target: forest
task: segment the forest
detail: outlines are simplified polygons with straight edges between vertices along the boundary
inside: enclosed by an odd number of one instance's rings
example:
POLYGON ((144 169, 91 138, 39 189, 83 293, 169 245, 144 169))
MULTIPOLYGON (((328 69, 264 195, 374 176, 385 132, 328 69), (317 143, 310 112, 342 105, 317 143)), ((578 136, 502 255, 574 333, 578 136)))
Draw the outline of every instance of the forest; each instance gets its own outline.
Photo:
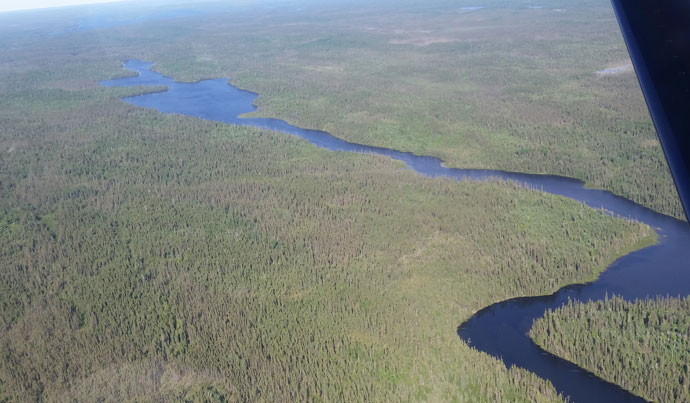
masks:
POLYGON ((507 298, 551 293, 564 285, 591 280, 618 256, 657 241, 651 228, 510 182, 459 182, 421 177, 385 157, 328 152, 282 134, 157 113, 128 105, 120 99, 152 88, 102 88, 97 81, 127 74, 120 65, 130 57, 155 62, 155 70, 188 81, 226 76, 240 86, 260 93, 256 116, 276 117, 351 140, 437 155, 453 166, 498 168, 573 175, 677 217, 682 212, 633 75, 600 78, 594 73, 626 55, 605 2, 592 1, 564 13, 497 5, 483 13, 447 13, 450 3, 395 3, 306 5, 301 9, 240 7, 226 12, 79 31, 68 30, 81 9, 0 15, 0 359, 0 401, 102 401, 118 395, 122 400, 151 401, 563 401, 548 382, 473 349, 456 337, 456 327, 480 308, 507 298), (600 26, 587 22, 601 11, 600 26))
POLYGON ((233 84, 259 93, 257 116, 278 117, 300 127, 324 130, 347 141, 437 156, 453 167, 499 169, 534 173, 557 174, 583 179, 589 186, 606 189, 665 214, 684 219, 684 215, 633 69, 622 69, 619 74, 597 74, 607 68, 627 65, 630 61, 611 6, 607 0, 554 0, 542 8, 533 8, 530 1, 486 0, 483 9, 468 11, 462 7, 477 5, 467 1, 436 0, 422 4, 409 0, 368 2, 361 0, 323 2, 304 0, 260 6, 243 6, 191 16, 74 32, 36 40, 37 25, 58 32, 71 28, 70 18, 84 17, 75 12, 35 14, 18 29, 10 18, 0 31, 9 48, 30 43, 32 51, 79 53, 82 72, 53 84, 66 89, 94 84, 94 79, 112 78, 123 73, 117 69, 124 59, 133 58, 155 62, 155 70, 184 81, 228 76, 233 84))
POLYGON ((690 298, 661 298, 640 300, 628 302, 615 295, 603 301, 585 303, 572 302, 554 311, 550 311, 534 323, 530 335, 536 343, 546 350, 571 361, 601 377, 632 391, 650 401, 663 402, 686 402, 690 400, 690 391, 688 375, 688 364, 690 360, 690 351, 687 346, 690 333, 690 298))
POLYGON ((330 153, 284 135, 155 113, 123 104, 116 89, 87 89, 71 99, 60 91, 28 88, 13 97, 15 105, 32 104, 36 114, 27 118, 23 107, 2 107, 4 127, 2 171, 2 319, 0 376, 5 394, 14 400, 79 401, 118 396, 128 399, 176 399, 210 391, 231 400, 364 400, 368 401, 457 399, 463 401, 559 399, 549 384, 518 368, 507 371, 501 362, 466 347, 455 335, 455 327, 481 307, 512 296, 552 292, 563 284, 587 280, 619 254, 654 236, 648 227, 614 218, 580 204, 508 183, 461 183, 423 178, 380 157, 330 153))
MULTIPOLYGON (((440 157, 451 167, 500 169, 536 173, 559 174, 584 180, 589 186, 608 190, 663 213, 685 219, 636 78, 631 68, 618 74, 602 75, 596 72, 631 63, 610 4, 607 0, 579 1, 554 1, 542 9, 528 8, 529 2, 486 1, 486 8, 468 13, 459 6, 472 3, 441 1, 416 5, 412 2, 376 2, 370 5, 336 2, 328 6, 304 6, 299 13, 288 7, 276 13, 259 12, 251 18, 221 16, 205 18, 202 28, 190 23, 184 33, 174 33, 185 38, 135 54, 140 58, 151 58, 157 71, 191 82, 202 77, 231 77, 233 84, 259 92, 257 116, 277 116, 300 127, 323 129, 344 140, 440 157), (210 28, 224 31, 224 35, 208 35, 210 28)), ((141 39, 141 30, 122 29, 121 34, 133 41, 141 39)))

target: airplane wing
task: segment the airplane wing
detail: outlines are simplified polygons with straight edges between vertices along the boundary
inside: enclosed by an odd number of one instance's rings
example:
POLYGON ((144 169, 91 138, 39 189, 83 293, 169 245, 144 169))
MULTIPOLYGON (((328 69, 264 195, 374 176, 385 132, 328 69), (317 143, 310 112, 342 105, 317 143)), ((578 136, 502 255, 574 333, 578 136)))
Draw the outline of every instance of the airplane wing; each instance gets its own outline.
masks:
POLYGON ((689 222, 690 202, 690 0, 611 0, 640 84, 678 191, 684 210, 689 222))

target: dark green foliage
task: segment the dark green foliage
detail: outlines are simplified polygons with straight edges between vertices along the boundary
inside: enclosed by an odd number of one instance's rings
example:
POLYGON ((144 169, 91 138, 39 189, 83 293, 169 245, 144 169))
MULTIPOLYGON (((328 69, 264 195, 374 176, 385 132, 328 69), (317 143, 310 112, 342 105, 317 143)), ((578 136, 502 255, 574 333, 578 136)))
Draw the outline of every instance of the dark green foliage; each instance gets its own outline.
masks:
POLYGON ((690 334, 690 299, 666 298, 648 299, 632 303, 615 296, 602 301, 586 303, 571 303, 556 310, 547 312, 544 318, 536 320, 530 333, 534 341, 548 351, 574 362, 601 377, 617 384, 649 400, 660 402, 690 402, 690 391, 688 373, 690 354, 688 347, 688 338, 690 334))

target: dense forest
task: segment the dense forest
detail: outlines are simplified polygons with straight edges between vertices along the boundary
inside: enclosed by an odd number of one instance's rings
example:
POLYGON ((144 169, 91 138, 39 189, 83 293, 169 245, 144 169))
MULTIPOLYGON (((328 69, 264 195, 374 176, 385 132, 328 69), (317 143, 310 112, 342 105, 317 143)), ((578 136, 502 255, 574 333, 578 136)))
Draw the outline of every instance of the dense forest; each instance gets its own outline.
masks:
POLYGON ((688 364, 690 360, 690 351, 687 346, 690 333, 690 299, 668 298, 649 299, 632 302, 614 296, 603 301, 584 303, 572 302, 554 311, 548 311, 543 318, 536 320, 530 334, 534 341, 548 351, 567 359, 603 378, 620 385, 649 400, 659 402, 690 402, 690 385, 688 375, 688 364))
POLYGON ((491 49, 506 50, 508 31, 490 36, 492 22, 512 20, 524 37, 561 25, 563 18, 587 18, 592 10, 543 17, 544 23, 528 24, 528 11, 452 14, 458 23, 474 24, 475 37, 427 45, 392 43, 402 34, 385 27, 401 24, 445 25, 447 3, 421 10, 384 4, 353 10, 336 4, 286 15, 285 10, 238 9, 233 12, 74 32, 62 21, 76 10, 0 17, 0 349, 0 401, 96 401, 118 396, 123 400, 362 401, 454 400, 459 401, 561 401, 551 384, 522 369, 510 368, 461 342, 455 327, 485 305, 512 297, 550 293, 563 285, 592 279, 617 256, 656 241, 651 229, 555 196, 505 182, 476 183, 424 178, 385 158, 329 152, 282 134, 162 114, 124 104, 119 98, 153 88, 100 88, 97 81, 122 75, 121 61, 134 57, 156 62, 156 69, 176 78, 230 77, 241 86, 261 92, 259 112, 350 139, 438 155, 455 165, 518 169, 571 173, 675 215, 677 203, 651 126, 629 76, 600 79, 583 72, 609 62, 585 49, 584 40, 622 55, 618 38, 609 31, 583 32, 578 39, 562 33, 542 43, 537 59, 557 51, 573 63, 539 70, 524 56, 538 50, 528 43, 499 57, 491 49), (590 104, 605 104, 619 94, 621 103, 603 113, 590 104))
POLYGON ((556 399, 554 391, 544 382, 520 369, 507 370, 500 362, 476 352, 458 340, 454 328, 475 311, 492 302, 512 296, 550 292, 563 284, 585 280, 619 253, 651 234, 648 227, 615 219, 571 201, 504 183, 466 183, 425 179, 382 158, 326 152, 292 137, 141 110, 122 103, 115 89, 86 90, 71 98, 62 90, 27 90, 10 96, 18 106, 32 103, 34 114, 28 118, 23 107, 1 108, 5 130, 2 142, 2 319, 0 377, 5 395, 20 400, 90 400, 117 395, 127 398, 170 398, 211 391, 235 400, 395 400, 450 398, 469 401, 501 399, 556 399))

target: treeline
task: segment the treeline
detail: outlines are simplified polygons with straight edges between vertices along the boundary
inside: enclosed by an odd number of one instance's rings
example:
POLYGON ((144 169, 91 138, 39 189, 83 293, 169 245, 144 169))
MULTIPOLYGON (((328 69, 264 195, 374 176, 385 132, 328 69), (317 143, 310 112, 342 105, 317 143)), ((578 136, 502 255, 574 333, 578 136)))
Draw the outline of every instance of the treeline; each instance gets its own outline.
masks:
POLYGON ((571 302, 535 321, 530 333, 533 340, 545 350, 571 361, 601 377, 619 385, 648 400, 659 402, 690 402, 690 390, 688 372, 690 353, 688 346, 690 331, 690 298, 662 298, 639 300, 629 303, 616 295, 603 301, 585 303, 571 302))

